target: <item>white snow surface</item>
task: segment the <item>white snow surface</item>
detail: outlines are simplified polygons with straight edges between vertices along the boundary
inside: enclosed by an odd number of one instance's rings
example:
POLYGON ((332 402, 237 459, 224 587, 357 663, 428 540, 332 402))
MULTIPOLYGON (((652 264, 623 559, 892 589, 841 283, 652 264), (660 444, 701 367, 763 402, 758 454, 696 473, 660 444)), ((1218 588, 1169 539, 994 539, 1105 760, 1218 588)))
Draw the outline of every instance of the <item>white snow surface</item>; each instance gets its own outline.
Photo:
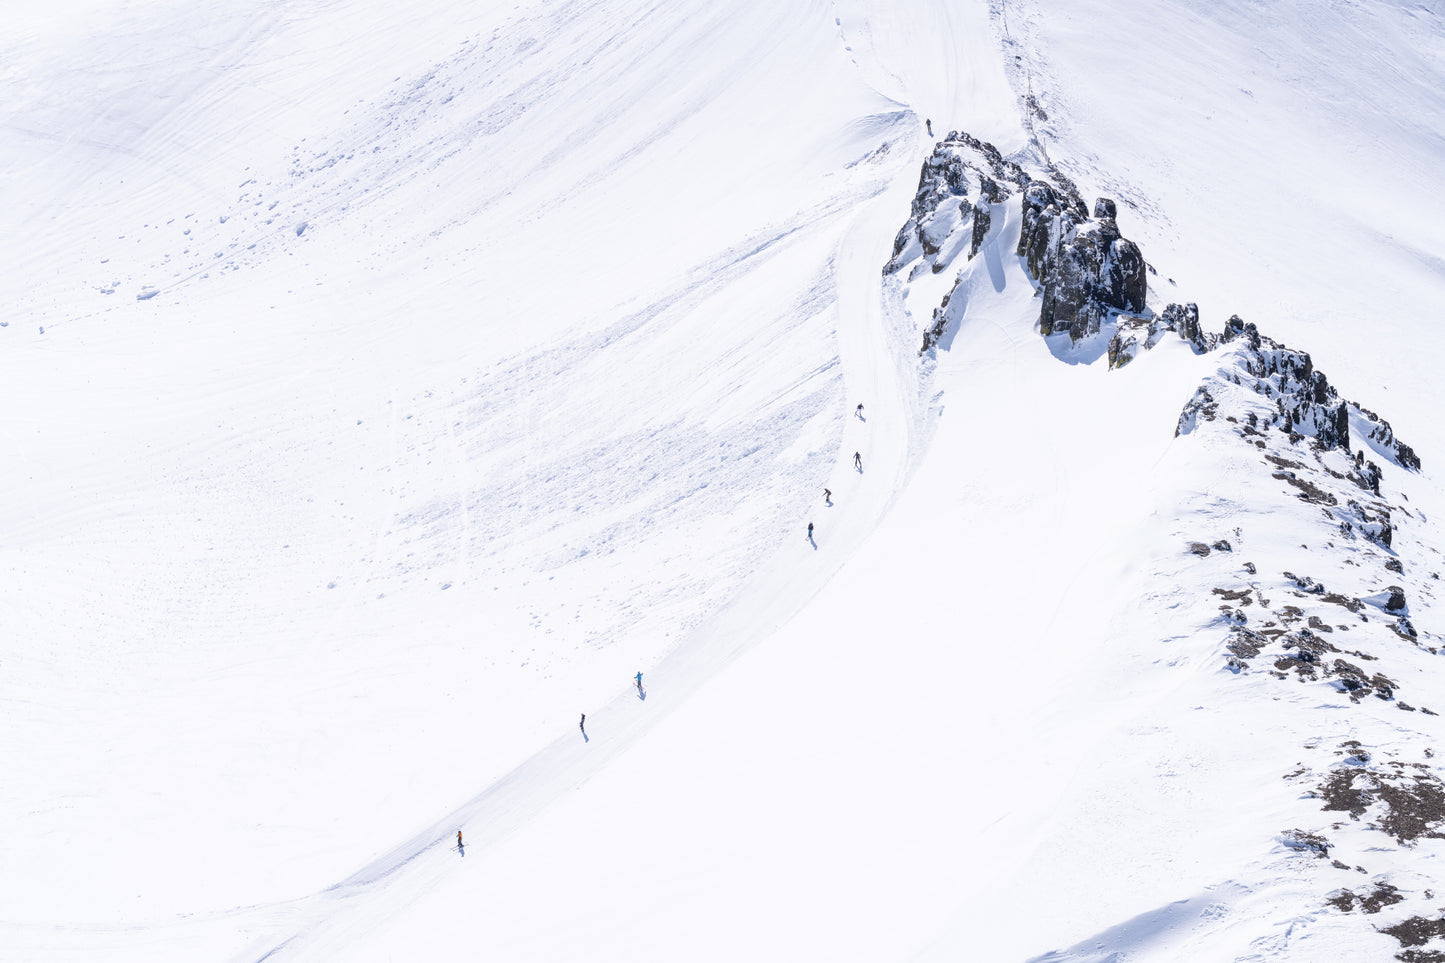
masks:
POLYGON ((1436 417, 1445 198, 1431 188, 1445 152, 1445 34, 1438 5, 1011 0, 670 3, 86 0, 0 25, 0 239, 6 257, 0 335, 0 773, 0 958, 20 960, 990 960, 1043 961, 1391 960, 1402 944, 1378 930, 1414 914, 1438 919, 1445 839, 1397 840, 1317 798, 1323 776, 1357 750, 1438 775, 1443 718, 1254 669, 1230 672, 1219 588, 1300 605, 1399 684, 1399 700, 1445 713, 1437 609, 1445 433, 1436 417), (882 272, 932 146, 925 120, 1067 172, 1088 199, 1107 194, 1152 266, 1150 307, 1195 300, 1210 331, 1234 312, 1313 359, 1345 396, 1381 414, 1422 457, 1418 474, 1382 460, 1394 547, 1345 540, 1219 421, 1175 437, 1181 407, 1229 362, 1169 338, 1122 369, 1037 333, 1038 299, 1018 256, 1019 203, 1001 203, 979 256, 913 282, 882 272), (1405 898, 1376 916, 1331 908, 1325 898, 1387 881, 1405 898), (1295 595, 1288 571, 1365 601, 1364 615, 1295 595), (1386 630, 1389 585, 1404 587, 1419 646, 1386 630), (948 292, 962 319, 922 358, 921 333, 948 292), (1291 831, 1327 835, 1331 858, 1317 858, 1291 831))

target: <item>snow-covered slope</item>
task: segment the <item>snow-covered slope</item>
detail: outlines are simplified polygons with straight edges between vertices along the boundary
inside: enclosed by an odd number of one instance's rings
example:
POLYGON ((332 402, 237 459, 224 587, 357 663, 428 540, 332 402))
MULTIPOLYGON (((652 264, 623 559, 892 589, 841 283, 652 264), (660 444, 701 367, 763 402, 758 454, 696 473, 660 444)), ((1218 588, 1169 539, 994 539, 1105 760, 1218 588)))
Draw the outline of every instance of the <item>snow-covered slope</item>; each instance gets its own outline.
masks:
POLYGON ((1436 508, 1441 437, 1430 414, 1439 220, 1421 174, 1439 159, 1439 26, 1426 8, 1227 4, 1202 14, 1135 3, 482 4, 121 5, 4 40, 6 310, 0 331, 6 461, 0 764, 0 955, 26 959, 733 959, 1388 959, 1405 945, 1374 927, 1431 918, 1440 847, 1428 812, 1411 839, 1388 817, 1407 782, 1429 809, 1439 722, 1436 508), (1119 200, 1118 225, 1153 267, 1142 325, 1191 300, 1212 333, 1234 312, 1312 359, 1353 408, 1348 445, 1382 466, 1376 482, 1340 450, 1311 451, 1316 422, 1240 426, 1247 411, 1269 422, 1275 399, 1239 373, 1286 356, 1244 337, 1210 351, 1167 332, 1110 371, 1107 336, 1042 338, 1019 189, 993 203, 980 243, 960 215, 938 257, 892 247, 934 145, 925 122, 991 143, 1025 170, 1119 200), (1365 438, 1383 415, 1421 458, 1412 472, 1365 438))

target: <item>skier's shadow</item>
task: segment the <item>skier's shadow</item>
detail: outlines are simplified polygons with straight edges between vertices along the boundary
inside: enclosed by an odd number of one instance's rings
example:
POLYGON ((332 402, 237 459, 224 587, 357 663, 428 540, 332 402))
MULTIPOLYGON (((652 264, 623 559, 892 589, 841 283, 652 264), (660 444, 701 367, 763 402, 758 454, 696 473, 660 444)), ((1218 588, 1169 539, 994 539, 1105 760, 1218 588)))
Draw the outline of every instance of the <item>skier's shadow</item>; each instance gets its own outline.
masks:
POLYGON ((819 548, 816 543, 812 534, 808 534, 808 540, 810 544, 814 549, 815 551, 819 548))
POLYGON ((639 700, 644 701, 646 700, 647 696, 645 689, 638 687, 638 696, 639 700))
POLYGON ((458 843, 456 847, 461 857, 465 858, 465 849, 463 844, 458 843))

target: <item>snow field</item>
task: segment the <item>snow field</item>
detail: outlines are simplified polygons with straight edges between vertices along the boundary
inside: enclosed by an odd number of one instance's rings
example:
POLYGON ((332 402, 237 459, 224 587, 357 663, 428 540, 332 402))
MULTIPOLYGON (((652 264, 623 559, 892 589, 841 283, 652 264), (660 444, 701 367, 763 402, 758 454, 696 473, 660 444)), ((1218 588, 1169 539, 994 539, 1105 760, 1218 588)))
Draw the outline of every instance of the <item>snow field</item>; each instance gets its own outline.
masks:
MULTIPOLYGON (((1173 437, 1180 408, 1219 361, 1169 340, 1118 372, 1034 330, 1039 305, 1015 255, 1017 203, 997 207, 991 241, 973 262, 906 283, 879 277, 934 134, 963 128, 1012 153, 1028 145, 1014 90, 1032 88, 1049 114, 1028 124, 1088 197, 1109 193, 1152 264, 1151 301, 1198 300, 1212 330, 1233 310, 1316 358, 1346 395, 1381 411, 1425 458, 1421 477, 1386 466, 1387 497, 1410 496, 1396 536, 1414 621, 1433 632, 1434 508, 1430 306, 1438 302, 1434 202, 1408 189, 1437 157, 1438 58, 1415 30, 1430 11, 1397 5, 1318 11, 1235 2, 1200 12, 1115 3, 699 5, 562 3, 455 5, 435 0, 425 9, 326 3, 120 6, 33 36, 11 26, 0 99, 15 135, 3 148, 9 326, 0 330, 6 442, 0 768, 0 955, 26 959, 729 959, 1386 960, 1397 943, 1323 903, 1337 887, 1393 878, 1420 911, 1439 851, 1434 840, 1408 850, 1322 806, 1311 792, 1348 738, 1384 757, 1434 745, 1439 720, 1372 698, 1355 707, 1329 686, 1227 671, 1217 587, 1239 588, 1253 560, 1261 593, 1284 599, 1286 570, 1359 594, 1390 580, 1366 544, 1326 554, 1329 528, 1222 431, 1173 437), (916 356, 922 329, 961 269, 956 320, 931 358, 916 356), (1292 827, 1327 830, 1347 871, 1280 841, 1292 827), (1160 65, 1144 79, 1118 55, 1143 46, 1160 65), (1187 544, 1221 538, 1235 547, 1200 560, 1187 544)), ((1361 622, 1330 637, 1375 649, 1410 701, 1429 706, 1434 657, 1361 622)))

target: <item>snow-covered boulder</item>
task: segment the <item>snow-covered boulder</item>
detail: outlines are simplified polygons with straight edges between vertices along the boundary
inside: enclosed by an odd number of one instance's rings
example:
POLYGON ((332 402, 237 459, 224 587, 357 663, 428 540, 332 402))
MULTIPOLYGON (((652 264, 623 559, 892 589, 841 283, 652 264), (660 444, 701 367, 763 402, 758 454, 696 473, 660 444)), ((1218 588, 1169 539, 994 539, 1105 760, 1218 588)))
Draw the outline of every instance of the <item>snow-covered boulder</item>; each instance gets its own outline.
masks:
POLYGON ((1409 612, 1408 603, 1402 587, 1392 585, 1382 591, 1362 597, 1361 601, 1382 610, 1388 614, 1399 616, 1408 616, 1409 612))

